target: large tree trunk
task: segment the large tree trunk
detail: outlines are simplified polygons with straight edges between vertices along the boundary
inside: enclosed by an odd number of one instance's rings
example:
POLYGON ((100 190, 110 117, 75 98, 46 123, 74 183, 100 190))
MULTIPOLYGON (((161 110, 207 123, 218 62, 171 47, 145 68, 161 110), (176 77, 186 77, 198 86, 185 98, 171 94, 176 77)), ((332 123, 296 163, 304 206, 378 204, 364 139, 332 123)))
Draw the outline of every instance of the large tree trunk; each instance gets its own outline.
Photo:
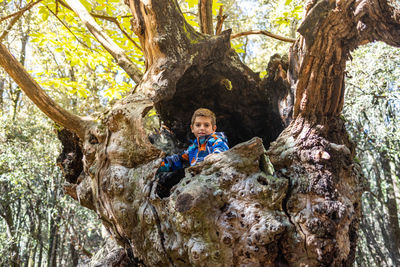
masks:
MULTIPOLYGON (((71 125, 61 108, 55 108, 62 113, 54 118, 63 125, 73 130, 79 137, 65 130, 59 134, 65 148, 59 159, 69 183, 65 190, 83 205, 95 211, 111 235, 126 251, 112 250, 103 263, 111 266, 127 264, 146 266, 190 266, 351 265, 354 261, 358 227, 361 214, 361 198, 363 183, 358 167, 354 162, 354 145, 349 140, 340 116, 343 104, 345 64, 351 50, 368 41, 383 40, 390 44, 400 46, 399 14, 386 2, 375 0, 323 0, 310 2, 307 6, 307 15, 299 30, 302 36, 292 48, 288 63, 276 57, 269 67, 270 76, 264 81, 242 63, 230 46, 230 31, 226 31, 215 37, 196 32, 184 19, 176 0, 128 0, 128 4, 134 17, 132 26, 141 43, 145 57, 147 70, 134 93, 117 103, 100 121, 97 126, 72 117, 77 123, 71 125), (208 107, 217 114, 218 128, 225 131, 233 148, 226 152, 208 156, 202 163, 186 169, 181 181, 162 181, 155 176, 162 156, 187 145, 191 112, 198 107, 208 107)), ((37 100, 39 106, 49 109, 43 101, 37 100)), ((0 64, 5 64, 0 55, 0 64)))
MULTIPOLYGON (((256 266, 279 265, 350 265, 354 262, 358 228, 361 215, 361 195, 365 187, 358 167, 353 161, 355 153, 354 144, 349 141, 340 113, 343 105, 345 64, 351 49, 369 40, 382 39, 394 45, 400 45, 398 21, 398 17, 391 15, 393 27, 382 28, 374 24, 377 15, 395 14, 389 5, 378 6, 372 1, 317 1, 307 7, 308 15, 299 30, 304 37, 299 39, 291 50, 288 69, 288 81, 272 76, 263 81, 242 63, 230 47, 230 31, 212 37, 195 32, 184 20, 175 1, 132 1, 128 3, 135 18, 133 27, 140 40, 145 53, 147 70, 135 93, 115 105, 100 127, 89 129, 83 144, 84 170, 78 180, 79 184, 70 186, 69 191, 85 206, 95 210, 113 237, 124 247, 134 263, 149 266, 230 266, 239 265, 256 266), (224 153, 207 157, 204 162, 187 169, 180 182, 158 180, 156 174, 163 152, 172 152, 165 149, 159 123, 160 118, 175 135, 178 141, 185 144, 189 133, 190 114, 197 107, 208 107, 216 112, 219 128, 224 130, 235 147, 224 153), (264 148, 280 134, 266 153, 264 148), (284 126, 290 122, 289 126, 281 133, 284 126), (155 110, 158 116, 150 116, 155 110)), ((278 60, 278 64, 270 64, 272 75, 283 69, 285 62, 278 60)))

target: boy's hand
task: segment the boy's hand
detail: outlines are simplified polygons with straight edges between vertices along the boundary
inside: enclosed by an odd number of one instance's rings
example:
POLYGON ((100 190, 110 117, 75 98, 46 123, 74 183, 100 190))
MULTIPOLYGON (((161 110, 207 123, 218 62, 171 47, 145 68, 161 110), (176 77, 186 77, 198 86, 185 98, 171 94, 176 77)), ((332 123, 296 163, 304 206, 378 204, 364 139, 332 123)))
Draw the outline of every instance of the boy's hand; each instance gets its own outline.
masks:
POLYGON ((161 163, 161 165, 157 172, 159 173, 160 172, 168 172, 170 169, 169 163, 168 163, 164 161, 161 163))

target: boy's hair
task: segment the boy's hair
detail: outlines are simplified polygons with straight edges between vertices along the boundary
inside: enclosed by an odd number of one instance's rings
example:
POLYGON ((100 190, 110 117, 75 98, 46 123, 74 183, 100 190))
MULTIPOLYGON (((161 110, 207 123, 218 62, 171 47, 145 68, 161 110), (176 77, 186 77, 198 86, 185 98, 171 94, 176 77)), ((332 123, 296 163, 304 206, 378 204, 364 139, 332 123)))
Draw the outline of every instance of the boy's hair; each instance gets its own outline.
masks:
POLYGON ((216 125, 216 117, 214 113, 210 110, 206 108, 198 108, 193 114, 191 120, 191 125, 193 125, 195 121, 196 117, 202 116, 206 117, 211 118, 211 120, 212 126, 216 125))

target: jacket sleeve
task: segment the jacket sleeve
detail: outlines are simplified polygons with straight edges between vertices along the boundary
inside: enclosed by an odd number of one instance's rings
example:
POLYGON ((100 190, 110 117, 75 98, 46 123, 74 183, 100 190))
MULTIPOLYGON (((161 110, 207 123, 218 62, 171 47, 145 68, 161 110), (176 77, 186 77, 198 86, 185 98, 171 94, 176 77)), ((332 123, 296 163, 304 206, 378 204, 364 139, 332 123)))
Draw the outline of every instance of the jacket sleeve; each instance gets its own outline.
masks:
POLYGON ((160 172, 166 172, 173 171, 184 168, 184 164, 189 161, 188 152, 188 150, 185 150, 184 152, 180 154, 176 154, 169 156, 166 157, 161 163, 161 165, 159 169, 160 172))
POLYGON ((212 153, 220 153, 228 150, 229 149, 228 145, 225 141, 220 138, 218 138, 214 143, 212 146, 212 153))

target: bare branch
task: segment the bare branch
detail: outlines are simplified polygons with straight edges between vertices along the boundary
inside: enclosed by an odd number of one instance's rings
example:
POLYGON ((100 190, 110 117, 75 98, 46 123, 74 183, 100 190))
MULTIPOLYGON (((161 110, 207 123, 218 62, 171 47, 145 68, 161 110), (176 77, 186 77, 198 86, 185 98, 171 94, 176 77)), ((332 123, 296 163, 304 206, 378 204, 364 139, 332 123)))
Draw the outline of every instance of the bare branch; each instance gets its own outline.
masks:
POLYGON ((143 74, 141 72, 134 64, 125 53, 125 51, 118 46, 97 23, 94 19, 86 9, 80 2, 79 0, 67 0, 67 3, 79 17, 87 28, 100 43, 114 58, 119 66, 137 83, 139 83, 141 79, 143 74))
POLYGON ((253 30, 249 31, 238 33, 231 35, 231 39, 237 38, 243 36, 254 34, 262 34, 273 38, 279 40, 286 42, 290 42, 293 43, 297 40, 296 39, 284 37, 274 34, 268 31, 262 30, 253 30))
POLYGON ((223 23, 227 17, 227 15, 223 15, 223 6, 221 5, 219 10, 219 14, 217 18, 218 19, 217 22, 215 34, 217 35, 221 33, 222 29, 223 23))
POLYGON ((213 1, 211 0, 200 0, 198 5, 199 13, 200 24, 201 32, 203 33, 212 35, 213 33, 212 13, 212 5, 213 1))
POLYGON ((35 2, 32 2, 26 5, 25 7, 18 11, 14 13, 9 15, 2 18, 0 18, 0 22, 1 22, 15 16, 19 16, 19 17, 26 11, 30 9, 35 5, 41 2, 43 0, 39 0, 35 2))
POLYGON ((84 137, 85 131, 89 123, 88 121, 84 121, 82 118, 71 113, 61 107, 48 96, 40 86, 28 73, 18 60, 15 59, 4 45, 0 43, 0 64, 32 101, 51 119, 62 126, 71 130, 77 134, 82 140, 84 137))

